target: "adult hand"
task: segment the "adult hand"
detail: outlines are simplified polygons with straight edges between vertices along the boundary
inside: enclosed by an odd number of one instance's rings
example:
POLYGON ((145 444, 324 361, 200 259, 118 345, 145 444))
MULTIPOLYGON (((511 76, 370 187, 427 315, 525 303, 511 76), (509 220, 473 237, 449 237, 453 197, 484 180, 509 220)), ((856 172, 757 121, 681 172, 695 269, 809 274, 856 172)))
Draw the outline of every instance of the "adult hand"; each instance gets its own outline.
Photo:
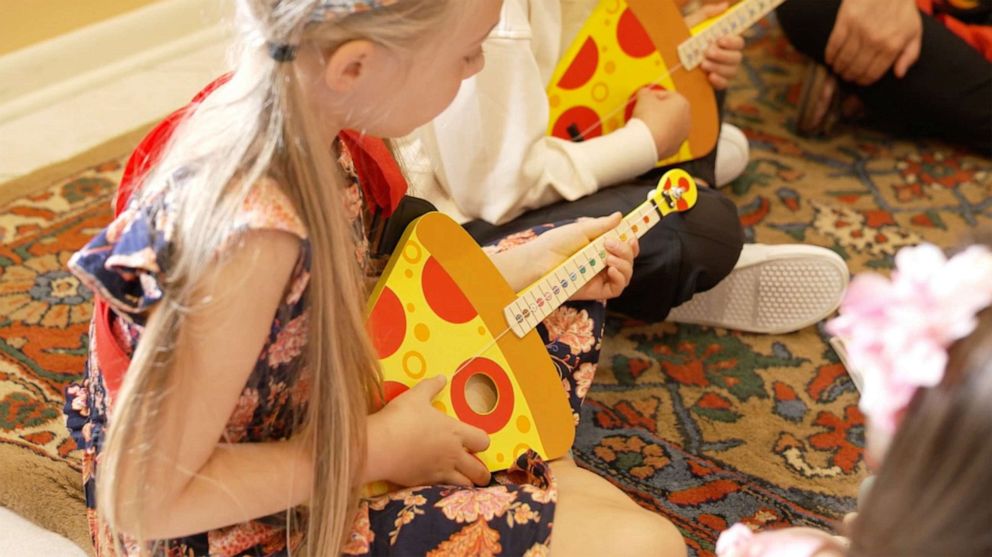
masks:
POLYGON ((843 0, 832 32, 826 45, 825 60, 834 72, 845 80, 864 86, 872 84, 879 79, 891 68, 896 77, 902 78, 919 57, 922 37, 922 19, 914 0, 843 0))

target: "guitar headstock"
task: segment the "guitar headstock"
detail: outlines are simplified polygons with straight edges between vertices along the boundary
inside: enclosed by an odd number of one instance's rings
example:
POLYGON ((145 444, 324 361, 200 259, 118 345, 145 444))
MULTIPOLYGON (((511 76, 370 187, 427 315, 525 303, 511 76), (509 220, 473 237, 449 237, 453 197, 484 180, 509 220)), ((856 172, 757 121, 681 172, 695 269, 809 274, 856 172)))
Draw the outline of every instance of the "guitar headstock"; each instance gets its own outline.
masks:
POLYGON ((655 204, 662 217, 674 212, 682 212, 686 211, 694 206, 698 197, 697 187, 695 181, 688 173, 681 169, 673 169, 666 172, 660 179, 657 187, 648 196, 655 204))

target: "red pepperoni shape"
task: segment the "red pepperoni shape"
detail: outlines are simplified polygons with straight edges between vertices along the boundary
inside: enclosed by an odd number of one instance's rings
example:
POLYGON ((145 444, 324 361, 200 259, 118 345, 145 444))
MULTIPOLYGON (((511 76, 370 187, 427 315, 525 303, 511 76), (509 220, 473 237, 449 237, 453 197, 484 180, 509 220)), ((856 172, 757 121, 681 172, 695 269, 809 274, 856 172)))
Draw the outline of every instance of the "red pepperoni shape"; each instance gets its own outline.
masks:
MULTIPOLYGON (((679 211, 686 211, 689 207, 684 197, 680 197, 677 202, 676 205, 679 211)), ((679 186, 684 192, 688 192, 690 185, 687 179, 683 177, 679 177, 679 186)))
POLYGON ((477 312, 460 288, 433 256, 426 261, 422 274, 422 288, 427 303, 438 317, 451 323, 459 324, 467 322, 474 318, 477 312))
POLYGON ((512 384, 506 372, 496 362, 482 357, 473 359, 459 367, 463 369, 452 378, 450 391, 453 409, 460 421, 479 428, 490 434, 500 431, 512 417, 515 403, 512 384), (466 386, 470 378, 478 374, 482 374, 489 378, 495 386, 497 394, 496 406, 489 412, 481 415, 471 408, 465 395, 466 386))
POLYGON ((597 113, 589 107, 579 105, 571 108, 562 113, 556 121, 552 131, 552 136, 571 141, 584 140, 602 135, 602 123, 597 113))
POLYGON ((408 390, 410 388, 401 383, 394 381, 384 381, 383 386, 383 392, 387 403, 391 401, 408 390))
POLYGON ((658 50, 644 28, 630 9, 628 7, 620 17, 617 27, 617 39, 622 50, 629 56, 635 58, 642 58, 651 54, 658 50))
POLYGON ((655 91, 665 91, 666 88, 657 84, 649 84, 636 89, 634 91, 630 96, 625 107, 625 122, 629 121, 632 117, 636 104, 637 93, 645 87, 655 91))
POLYGON ((396 294, 386 286, 382 291, 375 305, 368 318, 366 326, 374 347, 380 360, 390 356, 402 345, 406 332, 406 316, 403 306, 396 294))
POLYGON ((599 60, 598 46, 592 37, 588 37, 572 62, 557 84, 559 88, 567 90, 573 90, 583 86, 592 78, 596 71, 599 60))

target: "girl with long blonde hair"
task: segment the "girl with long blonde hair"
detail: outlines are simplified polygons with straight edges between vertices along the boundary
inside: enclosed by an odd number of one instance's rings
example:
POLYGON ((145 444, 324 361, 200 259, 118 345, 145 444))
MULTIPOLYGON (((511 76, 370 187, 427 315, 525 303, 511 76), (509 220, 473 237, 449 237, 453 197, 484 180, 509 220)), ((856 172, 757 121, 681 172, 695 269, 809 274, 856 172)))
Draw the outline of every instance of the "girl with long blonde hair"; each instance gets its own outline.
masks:
MULTIPOLYGON (((355 235, 357 189, 336 162, 348 159, 334 139, 344 127, 384 137, 401 136, 430 120, 452 100, 461 82, 483 67, 482 41, 499 18, 500 0, 238 0, 239 39, 231 77, 190 108, 122 214, 71 260, 70 267, 98 296, 97 312, 106 311, 106 329, 121 353, 92 348, 84 380, 66 392, 69 427, 84 452, 84 474, 94 542, 97 555, 451 554, 541 554, 550 548, 568 555, 608 550, 671 555, 684 554, 682 540, 670 523, 643 510, 602 479, 579 469, 568 459, 548 464, 532 453, 523 454, 511 471, 494 478, 472 454, 488 447, 486 433, 436 412, 430 404, 444 380, 428 379, 378 410, 381 388, 376 359, 363 328, 364 289, 356 259, 366 242, 355 235), (407 488, 379 498, 359 500, 359 486, 383 479, 407 488), (107 372, 121 361, 127 362, 121 378, 107 372)), ((510 284, 520 288, 620 221, 618 215, 555 228, 524 246, 492 255, 510 284)), ((577 296, 587 308, 570 313, 599 328, 592 344, 579 346, 563 372, 576 404, 581 402, 577 371, 581 366, 584 396, 598 352, 604 298, 616 296, 629 281, 636 244, 610 243, 606 269, 577 296)))

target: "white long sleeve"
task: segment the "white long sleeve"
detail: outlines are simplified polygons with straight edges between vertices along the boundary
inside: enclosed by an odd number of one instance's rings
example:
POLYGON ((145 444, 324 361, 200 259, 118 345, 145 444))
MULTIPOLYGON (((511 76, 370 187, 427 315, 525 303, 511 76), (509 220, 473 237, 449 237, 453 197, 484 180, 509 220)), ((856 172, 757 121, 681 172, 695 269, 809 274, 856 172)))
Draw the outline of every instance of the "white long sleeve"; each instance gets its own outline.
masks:
POLYGON ((432 172, 414 172, 410 175, 413 190, 462 220, 480 218, 499 225, 526 211, 564 199, 573 200, 652 169, 657 159, 653 138, 644 123, 634 118, 624 129, 577 144, 546 136, 549 116, 545 87, 559 58, 562 26, 559 0, 506 0, 501 21, 484 46, 488 65, 480 74, 464 83, 452 106, 404 143, 416 147, 401 149, 410 167, 409 156, 419 148, 431 164, 432 172))

